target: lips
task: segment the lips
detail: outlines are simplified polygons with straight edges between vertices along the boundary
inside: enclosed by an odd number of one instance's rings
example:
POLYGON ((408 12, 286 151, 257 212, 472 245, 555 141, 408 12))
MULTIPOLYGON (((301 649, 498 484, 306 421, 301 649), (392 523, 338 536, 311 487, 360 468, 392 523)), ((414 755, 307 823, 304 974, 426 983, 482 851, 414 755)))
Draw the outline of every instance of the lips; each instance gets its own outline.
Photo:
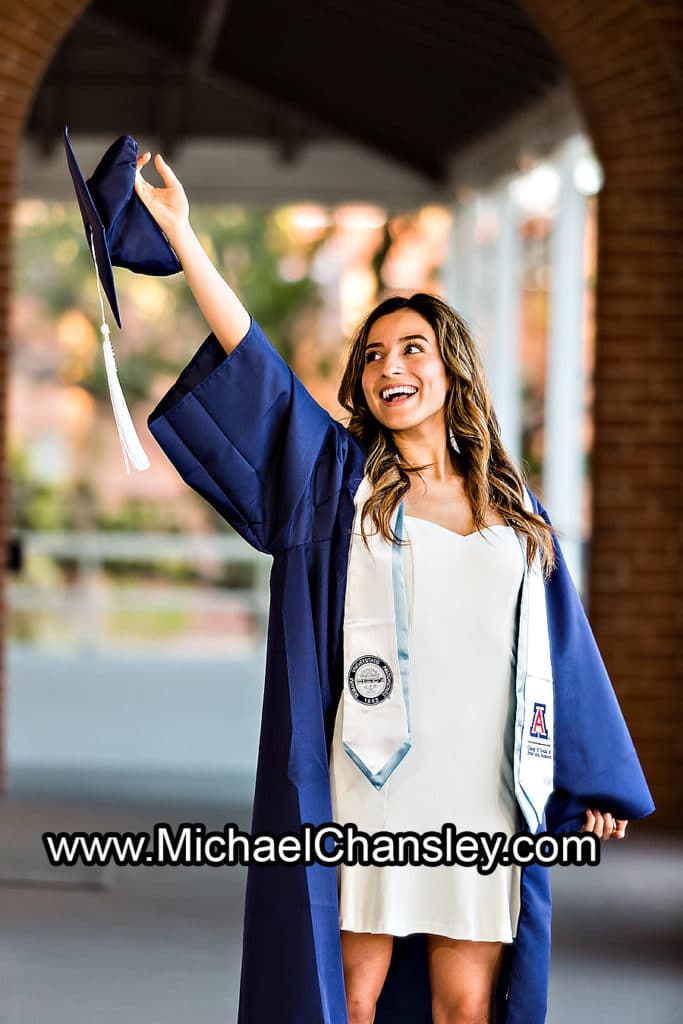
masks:
POLYGON ((400 385, 396 386, 391 386, 384 388, 380 391, 380 398, 384 404, 392 406, 403 404, 411 399, 417 392, 417 388, 411 385, 400 385))

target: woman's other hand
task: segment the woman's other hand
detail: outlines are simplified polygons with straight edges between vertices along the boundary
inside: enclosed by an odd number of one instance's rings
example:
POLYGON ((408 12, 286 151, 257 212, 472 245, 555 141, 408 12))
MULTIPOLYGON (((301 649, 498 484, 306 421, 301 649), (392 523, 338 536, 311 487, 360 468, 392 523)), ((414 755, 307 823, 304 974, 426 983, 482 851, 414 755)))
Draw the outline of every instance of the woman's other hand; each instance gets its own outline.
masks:
POLYGON ((607 812, 603 813, 597 810, 593 810, 587 809, 585 822, 580 831, 592 832, 599 838, 606 840, 611 838, 620 839, 625 838, 625 832, 628 824, 628 820, 616 820, 611 813, 607 812))
POLYGON ((164 187, 154 187, 142 177, 141 170, 151 158, 151 153, 147 152, 138 158, 136 167, 135 186, 136 193, 172 244, 189 224, 189 203, 182 185, 172 170, 159 153, 155 155, 154 164, 164 183, 164 187))

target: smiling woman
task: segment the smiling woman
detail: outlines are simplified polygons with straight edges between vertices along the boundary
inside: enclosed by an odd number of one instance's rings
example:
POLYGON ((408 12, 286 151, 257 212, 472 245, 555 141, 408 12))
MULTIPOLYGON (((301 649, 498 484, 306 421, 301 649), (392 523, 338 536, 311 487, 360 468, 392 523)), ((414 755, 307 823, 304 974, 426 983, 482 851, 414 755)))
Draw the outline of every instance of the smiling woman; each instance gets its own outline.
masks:
POLYGON ((367 473, 375 488, 364 510, 388 542, 392 538, 388 522, 401 501, 405 500, 405 512, 433 521, 463 536, 495 524, 510 524, 529 538, 528 564, 540 551, 547 576, 554 563, 552 539, 555 530, 542 518, 523 509, 523 479, 505 451, 476 344, 462 318, 441 299, 419 292, 408 299, 396 297, 384 301, 365 320, 354 337, 340 388, 340 402, 352 415, 347 429, 369 450, 367 473))
MULTIPOLYGON (((352 341, 339 399, 352 416, 348 429, 368 451, 365 480, 356 495, 360 533, 368 547, 367 518, 384 541, 406 546, 401 565, 406 577, 406 650, 394 659, 381 638, 382 622, 393 625, 376 582, 382 571, 376 546, 364 571, 364 555, 352 536, 345 618, 346 674, 368 657, 348 665, 364 644, 374 650, 373 672, 383 674, 383 694, 372 698, 372 722, 358 705, 357 683, 346 690, 336 716, 330 763, 333 814, 340 823, 355 822, 369 832, 438 831, 446 820, 469 832, 513 835, 524 826, 515 796, 514 738, 516 710, 513 689, 517 604, 525 573, 525 555, 532 565, 537 551, 545 554, 548 574, 554 566, 553 529, 525 503, 523 479, 505 452, 474 341, 459 315, 434 295, 388 298, 367 316, 352 341), (354 623, 367 617, 373 628, 357 649, 353 648, 354 623), (486 729, 472 729, 471 722, 486 722, 486 729), (525 548, 519 543, 523 533, 532 541, 525 548), (385 711, 374 708, 377 700, 386 700, 385 711)), ((371 1019, 387 975, 395 936, 426 935, 435 1022, 457 1020, 457 1007, 467 1007, 468 1019, 487 1020, 506 945, 514 943, 520 914, 521 869, 516 865, 499 866, 487 876, 457 865, 340 865, 337 874, 345 978, 350 1005, 364 1007, 354 1019, 371 1019)))
MULTIPOLYGON (((139 173, 135 188, 170 239, 212 331, 148 419, 150 430, 183 476, 250 544, 273 555, 264 702, 253 819, 253 831, 277 833, 344 819, 370 832, 432 829, 450 821, 473 832, 564 831, 582 827, 604 838, 623 837, 627 818, 648 815, 654 808, 631 741, 548 515, 505 451, 474 340, 459 314, 436 297, 421 293, 385 301, 368 314, 353 338, 338 398, 350 414, 348 428, 333 419, 311 397, 216 270, 191 229, 181 183, 160 157, 155 163, 167 187, 152 190, 139 173)), ((458 865, 322 865, 249 865, 239 1020, 327 1024, 486 1023, 495 1004, 498 1024, 544 1024, 551 948, 549 870, 541 864, 499 865, 486 877, 458 865)))

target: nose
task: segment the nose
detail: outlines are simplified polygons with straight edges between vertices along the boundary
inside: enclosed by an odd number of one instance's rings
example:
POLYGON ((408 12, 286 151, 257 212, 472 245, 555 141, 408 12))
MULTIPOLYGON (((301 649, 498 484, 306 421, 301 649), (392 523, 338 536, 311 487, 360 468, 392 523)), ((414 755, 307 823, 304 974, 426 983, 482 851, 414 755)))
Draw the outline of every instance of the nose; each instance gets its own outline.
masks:
POLYGON ((402 374, 404 371, 404 366, 400 354, 396 354, 386 360, 383 372, 383 376, 392 376, 398 374, 402 374))

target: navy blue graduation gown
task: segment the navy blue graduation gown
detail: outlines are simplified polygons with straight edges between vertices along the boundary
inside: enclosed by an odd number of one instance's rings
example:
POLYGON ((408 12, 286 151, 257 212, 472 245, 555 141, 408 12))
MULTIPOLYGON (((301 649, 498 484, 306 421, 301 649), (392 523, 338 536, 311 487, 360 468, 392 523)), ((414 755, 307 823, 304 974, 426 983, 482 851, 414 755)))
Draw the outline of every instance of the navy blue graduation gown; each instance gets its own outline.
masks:
MULTIPOLYGON (((252 319, 248 332, 229 356, 211 333, 148 418, 149 429, 187 484, 200 494, 254 547, 272 555, 265 686, 251 833, 297 831, 304 822, 318 824, 333 821, 328 767, 334 720, 343 687, 342 628, 348 554, 356 491, 364 472, 364 452, 345 427, 320 408, 252 319)), ((542 825, 553 832, 580 828, 586 806, 612 812, 619 818, 636 820, 655 809, 629 734, 577 592, 555 538, 559 563, 545 589, 555 690, 555 785, 542 825)), ((347 1024, 335 866, 267 865, 248 867, 238 1024, 347 1024)), ((531 864, 522 870, 520 914, 516 941, 507 947, 497 993, 499 1024, 544 1024, 549 976, 551 903, 549 868, 531 864)), ((425 935, 395 937, 392 961, 377 1009, 376 1024, 432 1024, 425 935)), ((549 521, 547 513, 532 493, 534 507, 549 521)))

